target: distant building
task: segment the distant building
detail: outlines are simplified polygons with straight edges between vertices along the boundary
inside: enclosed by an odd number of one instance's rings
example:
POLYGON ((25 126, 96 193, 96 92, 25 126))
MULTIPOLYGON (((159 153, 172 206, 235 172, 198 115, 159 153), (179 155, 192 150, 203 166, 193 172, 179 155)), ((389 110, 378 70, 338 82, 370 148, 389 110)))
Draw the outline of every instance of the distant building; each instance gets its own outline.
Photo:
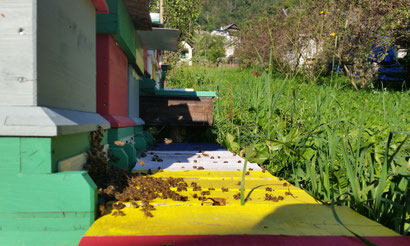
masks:
POLYGON ((187 62, 190 67, 192 65, 193 49, 193 44, 191 42, 187 41, 182 41, 182 45, 183 49, 180 56, 180 61, 185 62, 187 62))
POLYGON ((231 34, 239 29, 238 28, 236 24, 230 24, 225 26, 224 26, 219 29, 215 29, 211 31, 211 35, 215 35, 224 37, 226 41, 225 50, 225 56, 224 58, 228 61, 233 59, 234 58, 235 48, 235 44, 237 40, 237 38, 231 34))

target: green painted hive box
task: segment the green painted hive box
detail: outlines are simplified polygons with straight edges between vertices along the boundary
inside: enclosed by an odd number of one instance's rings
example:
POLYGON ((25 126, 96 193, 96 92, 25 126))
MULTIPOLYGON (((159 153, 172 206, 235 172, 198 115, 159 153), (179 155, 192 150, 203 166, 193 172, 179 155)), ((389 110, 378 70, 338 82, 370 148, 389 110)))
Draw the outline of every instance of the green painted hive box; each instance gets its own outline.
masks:
POLYGON ((109 14, 97 14, 97 33, 112 34, 119 45, 122 49, 127 55, 129 59, 129 63, 136 63, 136 31, 130 16, 122 0, 106 0, 109 8, 109 14))

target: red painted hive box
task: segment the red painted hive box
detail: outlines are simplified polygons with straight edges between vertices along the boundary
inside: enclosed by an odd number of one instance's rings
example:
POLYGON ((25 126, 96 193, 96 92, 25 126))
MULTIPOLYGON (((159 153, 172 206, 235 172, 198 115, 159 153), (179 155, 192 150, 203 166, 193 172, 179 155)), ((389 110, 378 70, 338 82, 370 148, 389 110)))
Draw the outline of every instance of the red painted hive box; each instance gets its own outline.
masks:
POLYGON ((111 34, 97 34, 97 112, 105 117, 110 122, 112 127, 121 127, 132 126, 136 124, 128 116, 128 59, 126 54, 124 53, 116 42, 111 34))

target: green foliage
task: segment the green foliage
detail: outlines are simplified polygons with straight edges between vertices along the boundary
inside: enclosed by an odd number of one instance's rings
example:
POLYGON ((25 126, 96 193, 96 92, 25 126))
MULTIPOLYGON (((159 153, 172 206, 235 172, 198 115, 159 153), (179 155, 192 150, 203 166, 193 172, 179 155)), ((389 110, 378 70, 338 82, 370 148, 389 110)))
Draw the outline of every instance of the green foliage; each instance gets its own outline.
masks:
MULTIPOLYGON (((352 86, 356 89, 368 87, 369 83, 377 72, 377 67, 368 60, 373 45, 383 43, 387 48, 392 44, 401 44, 406 47, 410 45, 410 35, 408 31, 410 27, 408 7, 410 4, 410 0, 362 0, 358 1, 344 0, 308 0, 293 4, 280 4, 272 11, 265 11, 263 17, 259 16, 253 18, 246 23, 242 23, 238 36, 241 41, 235 53, 248 65, 252 65, 260 63, 255 54, 258 51, 264 63, 268 62, 271 51, 273 56, 272 63, 275 70, 292 76, 303 75, 308 79, 315 81, 328 71, 329 64, 339 65, 350 79, 352 86)), ((372 62, 380 62, 384 56, 374 58, 372 62)))
POLYGON ((180 32, 180 38, 192 41, 195 24, 199 16, 201 9, 201 0, 164 0, 164 21, 166 27, 178 29, 180 32))
POLYGON ((255 16, 261 15, 265 10, 271 12, 277 4, 284 1, 274 0, 223 0, 225 1, 217 0, 205 0, 198 22, 202 29, 210 31, 216 28, 230 24, 234 23, 241 24, 251 18, 255 16))
POLYGON ((195 48, 194 50, 193 61, 196 62, 207 61, 208 63, 212 63, 216 64, 219 58, 225 56, 225 52, 224 43, 225 41, 224 37, 214 35, 206 34, 196 35, 194 38, 194 44, 195 48))
POLYGON ((349 79, 340 76, 338 79, 322 78, 322 83, 305 83, 299 79, 287 79, 278 75, 272 75, 271 66, 266 70, 207 68, 195 66, 187 68, 179 68, 171 74, 169 85, 181 86, 186 85, 195 89, 216 90, 218 97, 214 102, 214 123, 213 130, 218 142, 233 151, 243 150, 252 145, 252 152, 247 152, 247 159, 265 166, 273 174, 284 178, 304 189, 326 204, 334 203, 349 206, 362 214, 383 224, 403 234, 410 229, 409 199, 410 169, 410 139, 409 135, 410 119, 406 116, 410 115, 410 91, 400 92, 384 91, 350 90, 349 79))

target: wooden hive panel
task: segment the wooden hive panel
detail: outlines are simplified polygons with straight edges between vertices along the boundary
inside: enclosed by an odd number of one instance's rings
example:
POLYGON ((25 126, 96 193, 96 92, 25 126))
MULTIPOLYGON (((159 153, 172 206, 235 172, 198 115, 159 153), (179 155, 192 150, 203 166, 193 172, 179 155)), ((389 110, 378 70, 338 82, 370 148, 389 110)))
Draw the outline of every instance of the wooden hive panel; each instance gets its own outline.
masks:
POLYGON ((95 58, 96 54, 96 50, 95 46, 96 40, 95 34, 96 30, 96 15, 95 8, 91 1, 77 0, 71 0, 69 5, 66 0, 43 0, 37 2, 37 9, 38 13, 37 22, 37 71, 38 73, 37 94, 38 105, 43 106, 62 108, 88 112, 96 112, 96 74, 95 76, 96 63, 95 58))
POLYGON ((134 70, 131 66, 129 66, 128 71, 128 95, 129 99, 128 101, 129 115, 131 118, 135 118, 139 117, 139 80, 138 76, 134 70))
POLYGON ((36 106, 36 97, 34 91, 36 84, 35 62, 36 58, 35 53, 35 25, 32 20, 36 18, 36 14, 33 10, 33 6, 34 2, 30 0, 21 1, 9 0, 1 0, 0 5, 0 37, 0 106, 10 105, 11 106, 36 106))
POLYGON ((112 34, 114 35, 115 39, 127 55, 129 59, 130 63, 136 63, 136 31, 126 8, 122 0, 106 0, 109 8, 109 14, 97 14, 97 33, 112 34))
POLYGON ((198 97, 176 96, 140 96, 140 115, 147 125, 212 125, 212 97, 198 97))
POLYGON ((128 118, 128 67, 127 56, 117 44, 112 35, 108 34, 98 34, 97 37, 97 112, 103 115, 111 124, 114 127, 135 125, 133 121, 128 118), (116 116, 120 116, 117 119, 111 118, 116 116))

